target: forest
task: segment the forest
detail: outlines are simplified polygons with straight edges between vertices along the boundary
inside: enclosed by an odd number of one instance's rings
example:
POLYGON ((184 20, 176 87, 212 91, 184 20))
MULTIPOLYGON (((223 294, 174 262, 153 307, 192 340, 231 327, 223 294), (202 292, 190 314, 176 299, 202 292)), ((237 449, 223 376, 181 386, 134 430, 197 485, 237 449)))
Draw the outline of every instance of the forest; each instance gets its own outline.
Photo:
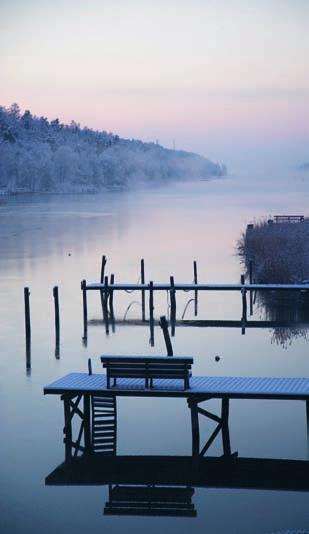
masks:
POLYGON ((37 117, 27 110, 22 114, 17 104, 13 104, 8 108, 0 107, 0 194, 54 192, 60 193, 79 192, 96 192, 109 188, 118 188, 185 179, 219 177, 226 174, 226 168, 199 155, 184 151, 167 149, 156 143, 147 143, 137 140, 124 139, 106 131, 97 131, 80 125, 73 121, 69 125, 61 123, 57 118, 50 121, 45 117, 37 117))

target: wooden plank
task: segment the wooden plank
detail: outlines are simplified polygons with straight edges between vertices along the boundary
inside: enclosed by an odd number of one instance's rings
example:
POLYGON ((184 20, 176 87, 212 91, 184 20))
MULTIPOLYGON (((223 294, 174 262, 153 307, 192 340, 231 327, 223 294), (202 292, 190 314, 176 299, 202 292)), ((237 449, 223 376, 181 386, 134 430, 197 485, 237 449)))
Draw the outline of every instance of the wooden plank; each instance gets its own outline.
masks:
POLYGON ((299 377, 292 378, 264 377, 227 377, 205 376, 193 376, 190 381, 190 390, 183 391, 177 382, 172 380, 158 381, 156 388, 146 390, 133 379, 123 388, 108 390, 106 386, 106 378, 103 374, 71 373, 44 387, 44 394, 67 394, 74 395, 88 393, 107 396, 111 395, 128 396, 163 397, 175 397, 208 396, 214 398, 239 398, 297 400, 309 400, 309 378, 299 377))
MULTIPOLYGON (((232 284, 196 284, 174 283, 174 289, 176 290, 191 291, 189 290, 208 291, 239 291, 243 288, 253 291, 259 290, 264 291, 301 291, 299 290, 309 291, 309 284, 232 284)), ((149 284, 123 284, 119 283, 113 285, 113 290, 117 290, 156 291, 169 291, 171 287, 169 283, 153 283, 152 286, 149 284)), ((101 290, 105 288, 104 284, 96 283, 88 283, 86 286, 86 290, 101 290)))
POLYGON ((156 356, 142 355, 100 355, 101 362, 125 362, 129 361, 133 363, 140 363, 144 362, 151 363, 160 363, 165 361, 169 364, 178 363, 189 363, 193 364, 194 360, 192 356, 173 356, 173 358, 169 358, 168 356, 164 355, 154 355, 156 356))

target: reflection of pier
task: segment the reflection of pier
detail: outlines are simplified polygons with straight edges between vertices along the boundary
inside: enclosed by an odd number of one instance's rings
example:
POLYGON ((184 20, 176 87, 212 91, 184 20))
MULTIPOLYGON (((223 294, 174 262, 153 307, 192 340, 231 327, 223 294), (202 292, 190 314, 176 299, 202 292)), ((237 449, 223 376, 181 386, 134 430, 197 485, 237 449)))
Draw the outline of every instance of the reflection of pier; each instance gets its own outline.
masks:
POLYGON ((141 485, 123 485, 117 484, 115 485, 109 484, 109 500, 105 503, 104 515, 134 515, 171 516, 196 517, 196 511, 192 502, 192 497, 194 493, 194 489, 190 487, 175 487, 157 486, 153 484, 141 485))
POLYGON ((104 508, 104 515, 139 515, 196 517, 197 513, 193 500, 195 488, 216 488, 245 489, 308 492, 309 488, 309 462, 304 461, 288 460, 227 457, 204 457, 197 460, 189 456, 110 456, 96 454, 88 456, 83 456, 62 464, 46 477, 45 484, 50 486, 81 485, 97 485, 108 486, 108 498, 104 508))
POLYGON ((212 487, 248 489, 294 491, 309 491, 309 461, 293 460, 228 457, 208 457, 200 458, 197 463, 191 456, 106 456, 98 454, 89 456, 81 456, 68 463, 64 462, 45 478, 46 485, 126 485, 202 487, 212 487))

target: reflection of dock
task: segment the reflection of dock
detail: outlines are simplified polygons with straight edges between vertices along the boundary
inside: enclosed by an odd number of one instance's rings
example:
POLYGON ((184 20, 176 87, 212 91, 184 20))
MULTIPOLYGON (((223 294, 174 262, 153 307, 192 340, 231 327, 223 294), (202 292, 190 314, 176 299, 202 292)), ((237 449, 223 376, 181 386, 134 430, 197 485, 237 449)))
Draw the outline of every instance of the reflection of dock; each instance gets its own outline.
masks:
POLYGON ((109 500, 105 503, 104 515, 138 515, 192 517, 196 517, 196 511, 192 503, 193 489, 189 487, 170 487, 150 485, 121 485, 117 484, 113 487, 110 483, 109 488, 109 500))
MULTIPOLYGON (((236 328, 241 329, 245 328, 252 329, 292 328, 308 329, 309 325, 309 322, 300 323, 296 321, 284 320, 277 321, 275 320, 219 320, 215 319, 207 320, 198 320, 194 319, 190 320, 184 319, 186 320, 175 320, 175 327, 223 328, 236 328)), ((129 319, 114 319, 113 324, 115 326, 149 326, 149 320, 129 319)), ((88 321, 88 326, 101 326, 105 324, 104 319, 92 319, 88 321)), ((159 321, 154 321, 154 326, 159 325, 159 321)))
MULTIPOLYGON (((206 457, 196 460, 189 456, 108 456, 97 454, 89 457, 83 456, 62 464, 46 477, 45 485, 104 485, 186 487, 186 488, 203 487, 291 491, 309 491, 309 461, 292 460, 227 457, 206 457)), ((166 498, 172 498, 167 493, 166 498)))

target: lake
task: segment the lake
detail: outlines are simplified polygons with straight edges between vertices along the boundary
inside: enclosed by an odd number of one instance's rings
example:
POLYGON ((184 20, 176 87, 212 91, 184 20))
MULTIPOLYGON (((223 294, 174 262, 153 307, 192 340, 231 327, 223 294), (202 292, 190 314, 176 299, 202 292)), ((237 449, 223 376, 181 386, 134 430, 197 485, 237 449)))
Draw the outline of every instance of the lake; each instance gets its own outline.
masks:
MULTIPOLYGON (((102 353, 119 354, 165 354, 164 340, 160 329, 155 327, 155 347, 150 346, 148 325, 130 324, 129 320, 141 319, 140 293, 115 293, 116 330, 106 335, 98 292, 88 293, 88 344, 83 344, 81 280, 99 281, 102 253, 107 256, 106 272, 115 274, 115 281, 132 282, 139 281, 139 261, 145 258, 146 281, 165 282, 172 274, 177 282, 193 282, 193 260, 198 261, 198 278, 201 283, 237 283, 243 270, 236 252, 236 243, 247 223, 259 217, 277 213, 307 213, 308 185, 291 172, 272 180, 266 175, 180 183, 134 191, 116 191, 95 195, 26 195, 0 199, 1 388, 1 474, 0 523, 2 533, 93 533, 156 532, 160 529, 180 533, 185 532, 257 534, 309 528, 308 495, 301 492, 214 488, 195 488, 192 500, 197 514, 195 518, 169 517, 107 516, 102 513, 108 497, 108 486, 45 486, 45 478, 64 460, 64 447, 62 442, 63 410, 58 397, 43 396, 43 386, 71 371, 86 372, 88 357, 92 358, 94 372, 102 372, 96 356, 102 353), (32 333, 31 369, 26 370, 23 289, 26 285, 30 288, 32 333), (61 330, 59 358, 55 356, 55 343, 52 288, 59 285, 61 330)), ((296 328, 275 333, 273 329, 247 329, 244 336, 238 328, 202 328, 177 326, 172 340, 175 354, 195 356, 194 373, 205 375, 270 376, 309 376, 306 330, 296 328)), ((242 457, 259 458, 284 458, 302 460, 308 458, 304 402, 235 400, 230 402, 230 429, 232 449, 242 457)), ((190 414, 184 399, 147 399, 119 398, 117 452, 121 455, 189 455, 191 451, 190 414)), ((241 319, 241 296, 237 293, 204 293, 199 296, 199 319, 241 319)), ((155 317, 169 313, 166 293, 155 296, 155 317)), ((192 293, 177 294, 177 319, 181 318, 192 293)), ((210 456, 222 455, 221 442, 218 438, 209 451, 210 456)), ((185 313, 186 320, 194 318, 194 305, 190 302, 185 313)), ((263 308, 255 306, 254 319, 263 319, 263 308)), ((219 401, 207 402, 212 411, 219 413, 219 401)), ((203 422, 207 432, 211 425, 203 422)))

